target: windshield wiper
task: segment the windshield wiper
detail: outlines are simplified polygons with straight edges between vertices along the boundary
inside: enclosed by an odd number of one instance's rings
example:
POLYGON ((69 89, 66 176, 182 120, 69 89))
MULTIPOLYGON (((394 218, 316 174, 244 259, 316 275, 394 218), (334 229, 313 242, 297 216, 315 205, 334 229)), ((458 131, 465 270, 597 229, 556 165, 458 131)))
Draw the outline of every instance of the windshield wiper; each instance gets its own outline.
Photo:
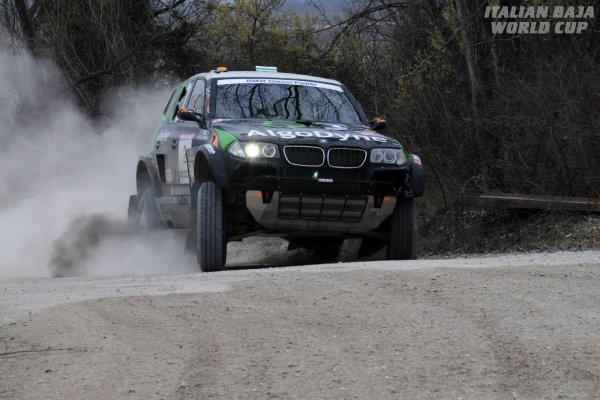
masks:
POLYGON ((301 124, 302 124, 308 127, 309 126, 313 125, 314 121, 310 120, 300 119, 295 119, 294 122, 301 124))

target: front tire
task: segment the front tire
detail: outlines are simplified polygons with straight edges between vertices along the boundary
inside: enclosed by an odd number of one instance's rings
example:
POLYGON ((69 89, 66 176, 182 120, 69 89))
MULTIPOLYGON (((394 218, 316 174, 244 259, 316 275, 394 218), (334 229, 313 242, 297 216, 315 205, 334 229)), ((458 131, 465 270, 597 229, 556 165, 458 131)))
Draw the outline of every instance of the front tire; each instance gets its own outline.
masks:
POLYGON ((227 244, 225 232, 225 216, 222 190, 216 186, 214 182, 204 182, 199 188, 197 202, 197 258, 201 271, 208 272, 219 271, 223 269, 226 262, 226 256, 227 244))
POLYGON ((387 250, 387 260, 411 260, 416 259, 417 225, 417 209, 415 200, 413 198, 409 199, 399 199, 393 214, 392 214, 390 223, 387 250))

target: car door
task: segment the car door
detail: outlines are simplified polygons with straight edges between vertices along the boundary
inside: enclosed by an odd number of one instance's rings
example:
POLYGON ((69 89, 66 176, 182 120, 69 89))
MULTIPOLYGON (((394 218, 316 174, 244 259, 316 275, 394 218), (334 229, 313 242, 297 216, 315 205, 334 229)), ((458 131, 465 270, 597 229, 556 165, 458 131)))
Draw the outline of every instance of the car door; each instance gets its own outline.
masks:
POLYGON ((187 103, 191 95, 196 81, 191 80, 183 83, 176 91, 175 97, 167 112, 163 130, 159 136, 162 140, 158 144, 157 159, 159 166, 161 163, 158 156, 163 156, 162 162, 164 166, 164 183, 172 185, 185 184, 189 183, 189 176, 187 170, 187 165, 185 159, 185 148, 189 146, 188 142, 199 132, 199 124, 186 122, 177 118, 177 114, 187 103))
MULTIPOLYGON (((202 143, 206 143, 209 138, 209 134, 208 129, 200 128, 196 122, 183 121, 179 120, 178 122, 181 129, 181 133, 178 144, 178 176, 180 184, 189 184, 193 168, 193 160, 188 159, 187 150, 202 143)), ((206 83, 204 78, 200 78, 195 81, 190 93, 183 105, 187 108, 194 109, 198 114, 205 115, 205 103, 206 83)))

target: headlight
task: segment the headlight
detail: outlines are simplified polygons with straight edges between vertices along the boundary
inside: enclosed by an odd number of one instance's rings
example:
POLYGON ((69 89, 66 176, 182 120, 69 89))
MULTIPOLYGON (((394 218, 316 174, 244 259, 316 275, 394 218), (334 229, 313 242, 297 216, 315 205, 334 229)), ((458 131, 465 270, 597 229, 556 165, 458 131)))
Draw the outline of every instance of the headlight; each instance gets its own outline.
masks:
POLYGON ((265 144, 263 148, 262 149, 262 155, 265 157, 269 158, 273 158, 277 155, 278 151, 278 147, 274 145, 270 144, 265 144))
POLYGON ((247 144, 245 147, 244 151, 247 157, 252 158, 256 157, 260 154, 260 150, 258 146, 255 144, 247 144))
POLYGON ((277 145, 272 144, 268 143, 245 143, 236 141, 231 144, 227 150, 230 154, 236 157, 241 158, 280 158, 279 150, 277 145))
POLYGON ((370 155, 370 163, 381 164, 389 164, 402 165, 406 163, 407 159, 405 154, 403 150, 399 149, 378 148, 376 149, 372 149, 370 155))

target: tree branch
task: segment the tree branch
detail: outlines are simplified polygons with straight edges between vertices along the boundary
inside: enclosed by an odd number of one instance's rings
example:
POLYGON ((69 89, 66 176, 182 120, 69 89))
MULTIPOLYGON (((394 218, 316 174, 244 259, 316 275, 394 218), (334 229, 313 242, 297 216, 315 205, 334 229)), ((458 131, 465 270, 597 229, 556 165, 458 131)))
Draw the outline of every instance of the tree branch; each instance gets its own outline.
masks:
POLYGON ((35 47, 34 33, 33 26, 30 14, 25 0, 15 0, 15 5, 21 26, 25 40, 28 46, 33 53, 36 54, 35 47))
POLYGON ((168 32, 166 33, 161 33, 156 35, 146 42, 138 45, 128 52, 124 54, 115 61, 110 67, 87 75, 81 78, 74 82, 67 88, 63 92, 70 90, 83 83, 96 78, 106 75, 112 74, 115 69, 121 64, 130 58, 136 53, 140 51, 146 47, 161 40, 172 33, 168 32))
POLYGON ((151 15, 154 17, 156 17, 164 13, 172 10, 186 1, 184 0, 176 0, 176 1, 171 4, 172 5, 167 6, 162 9, 156 11, 151 15))

